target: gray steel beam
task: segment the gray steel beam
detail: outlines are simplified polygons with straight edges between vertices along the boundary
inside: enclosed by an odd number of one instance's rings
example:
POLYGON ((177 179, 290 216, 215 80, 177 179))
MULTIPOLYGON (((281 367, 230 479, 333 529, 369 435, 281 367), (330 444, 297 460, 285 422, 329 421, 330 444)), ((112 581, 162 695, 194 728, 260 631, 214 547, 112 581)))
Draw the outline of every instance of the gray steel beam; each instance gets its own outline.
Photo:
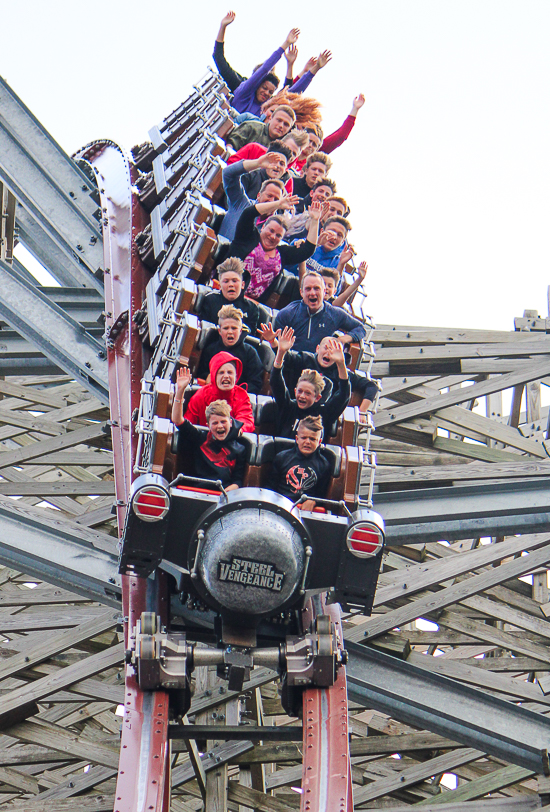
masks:
POLYGON ((444 540, 455 540, 485 536, 509 535, 539 532, 550 524, 550 489, 546 478, 499 482, 487 482, 449 487, 420 489, 374 494, 374 508, 383 516, 386 526, 388 545, 444 540))
POLYGON ((52 302, 37 288, 30 285, 7 263, 0 261, 0 316, 34 346, 41 350, 45 356, 62 369, 80 381, 104 404, 109 404, 109 390, 105 345, 92 336, 75 320, 70 317, 63 309, 52 302))
POLYGON ((18 141, 25 150, 32 155, 47 173, 69 196, 74 206, 90 225, 98 225, 95 215, 99 204, 90 195, 97 197, 97 190, 90 178, 67 154, 45 129, 8 84, 0 76, 0 118, 17 136, 18 141))
POLYGON ((18 501, 2 499, 0 503, 0 562, 24 573, 107 605, 119 607, 121 598, 121 581, 117 564, 118 557, 116 540, 109 536, 63 519, 57 519, 54 511, 31 507, 18 501))
POLYGON ((16 208, 16 230, 20 241, 38 262, 42 264, 61 285, 91 287, 102 293, 103 284, 101 279, 93 275, 72 249, 63 241, 57 240, 46 231, 20 203, 16 208))
POLYGON ((349 659, 347 669, 348 693, 351 700, 370 708, 386 713, 398 720, 430 731, 538 773, 549 774, 550 719, 542 715, 413 665, 381 652, 353 643, 346 643, 349 659))
POLYGON ((103 266, 102 237, 100 224, 94 215, 98 207, 89 194, 95 190, 90 180, 50 136, 4 81, 0 79, 0 178, 53 241, 68 254, 74 253, 89 269, 90 277, 103 266))

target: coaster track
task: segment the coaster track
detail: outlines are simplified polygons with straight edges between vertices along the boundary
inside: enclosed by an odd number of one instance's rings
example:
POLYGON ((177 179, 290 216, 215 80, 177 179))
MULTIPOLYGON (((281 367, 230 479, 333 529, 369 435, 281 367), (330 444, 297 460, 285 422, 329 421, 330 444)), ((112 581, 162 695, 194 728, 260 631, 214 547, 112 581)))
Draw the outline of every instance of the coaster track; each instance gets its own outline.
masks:
MULTIPOLYGON (((76 156, 92 165, 100 189, 104 234, 106 335, 108 348, 110 397, 118 523, 122 529, 133 478, 165 458, 171 436, 166 419, 158 418, 160 391, 159 380, 171 381, 178 363, 191 354, 199 326, 191 311, 190 280, 204 278, 204 267, 208 265, 216 237, 207 224, 211 214, 204 193, 211 199, 221 180, 223 146, 218 137, 231 127, 223 87, 218 77, 210 74, 183 105, 150 133, 154 142, 138 151, 134 163, 110 142, 92 143, 76 156), (190 157, 184 147, 191 142, 198 126, 201 133, 195 142, 201 144, 190 157), (154 346, 151 352, 142 341, 146 333, 154 346), (145 263, 158 265, 154 278, 145 263), (153 168, 145 177, 137 168, 153 168), (138 410, 137 431, 131 426, 138 410), (150 210, 156 202, 149 218, 144 202, 150 210), (153 331, 160 328, 160 339, 153 331), (164 194, 158 195, 163 182, 164 194)), ((170 807, 170 757, 168 692, 142 690, 137 682, 135 669, 127 666, 125 708, 115 806, 115 812, 168 811, 170 807)), ((302 812, 328 812, 354 809, 352 800, 345 668, 341 668, 333 687, 306 689, 303 695, 303 771, 301 805, 302 812)), ((126 647, 141 612, 153 612, 169 625, 169 594, 165 576, 156 572, 153 580, 133 575, 123 576, 123 610, 126 647)), ((343 643, 339 606, 322 607, 318 600, 310 605, 308 619, 312 624, 320 610, 332 619, 340 648, 343 643)), ((356 491, 359 479, 356 468, 352 490, 356 491)), ((197 777, 201 783, 201 765, 195 761, 197 777)), ((226 808, 226 798, 217 800, 220 809, 226 808)))

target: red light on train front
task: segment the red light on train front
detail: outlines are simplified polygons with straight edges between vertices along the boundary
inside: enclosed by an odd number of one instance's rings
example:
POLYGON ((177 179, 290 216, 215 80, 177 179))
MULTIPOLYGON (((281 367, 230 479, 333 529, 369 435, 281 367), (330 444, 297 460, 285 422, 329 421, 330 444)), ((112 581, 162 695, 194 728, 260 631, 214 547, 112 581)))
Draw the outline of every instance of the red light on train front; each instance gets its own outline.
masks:
POLYGON ((381 531, 376 525, 363 522, 359 522, 351 527, 347 535, 347 546, 351 553, 358 557, 363 558, 375 556, 381 549, 383 545, 384 537, 381 531))
POLYGON ((152 486, 147 486, 138 491, 133 498, 132 506, 136 516, 144 521, 152 522, 162 520, 168 512, 170 504, 169 494, 160 487, 152 486))

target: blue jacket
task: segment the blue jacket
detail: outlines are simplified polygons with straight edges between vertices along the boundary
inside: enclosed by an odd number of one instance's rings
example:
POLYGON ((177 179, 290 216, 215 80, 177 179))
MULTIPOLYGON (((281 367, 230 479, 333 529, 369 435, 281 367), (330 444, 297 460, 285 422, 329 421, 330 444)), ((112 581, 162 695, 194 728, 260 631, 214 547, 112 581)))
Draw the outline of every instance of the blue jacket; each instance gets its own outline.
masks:
POLYGON ((227 196, 228 208, 218 234, 230 240, 234 239, 237 224, 243 211, 255 202, 248 197, 241 182, 242 175, 246 174, 243 165, 245 161, 239 161, 225 167, 222 174, 224 190, 227 196))
POLYGON ((315 352, 317 346, 323 338, 330 336, 336 331, 341 331, 352 336, 353 340, 357 342, 366 337, 366 330, 363 324, 341 308, 325 303, 321 310, 312 315, 304 302, 302 300, 292 302, 278 313, 274 325, 275 330, 288 326, 293 328, 296 338, 293 350, 315 352))
MULTIPOLYGON (((313 256, 307 262, 307 270, 314 271, 320 273, 322 267, 337 268, 340 258, 346 243, 344 243, 338 247, 332 250, 328 251, 322 246, 317 246, 313 256)), ((298 275, 298 265, 285 268, 294 275, 298 275)), ((292 244, 299 240, 300 236, 293 235, 292 244)))
MULTIPOLYGON (((233 98, 232 105, 239 113, 248 112, 252 113, 257 116, 261 115, 261 105, 256 99, 256 92, 267 76, 282 57, 284 52, 280 46, 252 75, 250 78, 244 81, 236 88, 233 98)), ((308 70, 304 76, 291 86, 291 91, 295 93, 302 93, 309 85, 313 78, 313 74, 308 70)))

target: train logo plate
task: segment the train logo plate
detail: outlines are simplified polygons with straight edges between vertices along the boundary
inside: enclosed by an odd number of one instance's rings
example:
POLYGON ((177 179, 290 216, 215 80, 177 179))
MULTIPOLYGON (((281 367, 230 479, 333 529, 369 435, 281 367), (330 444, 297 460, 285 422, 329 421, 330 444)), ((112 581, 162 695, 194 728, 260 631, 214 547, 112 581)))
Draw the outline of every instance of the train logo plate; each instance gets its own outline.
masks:
POLYGON ((278 572, 274 565, 249 559, 238 558, 233 556, 230 561, 219 561, 218 579, 221 581, 239 583, 244 586, 253 586, 271 591, 280 592, 283 586, 285 576, 283 572, 278 572))

